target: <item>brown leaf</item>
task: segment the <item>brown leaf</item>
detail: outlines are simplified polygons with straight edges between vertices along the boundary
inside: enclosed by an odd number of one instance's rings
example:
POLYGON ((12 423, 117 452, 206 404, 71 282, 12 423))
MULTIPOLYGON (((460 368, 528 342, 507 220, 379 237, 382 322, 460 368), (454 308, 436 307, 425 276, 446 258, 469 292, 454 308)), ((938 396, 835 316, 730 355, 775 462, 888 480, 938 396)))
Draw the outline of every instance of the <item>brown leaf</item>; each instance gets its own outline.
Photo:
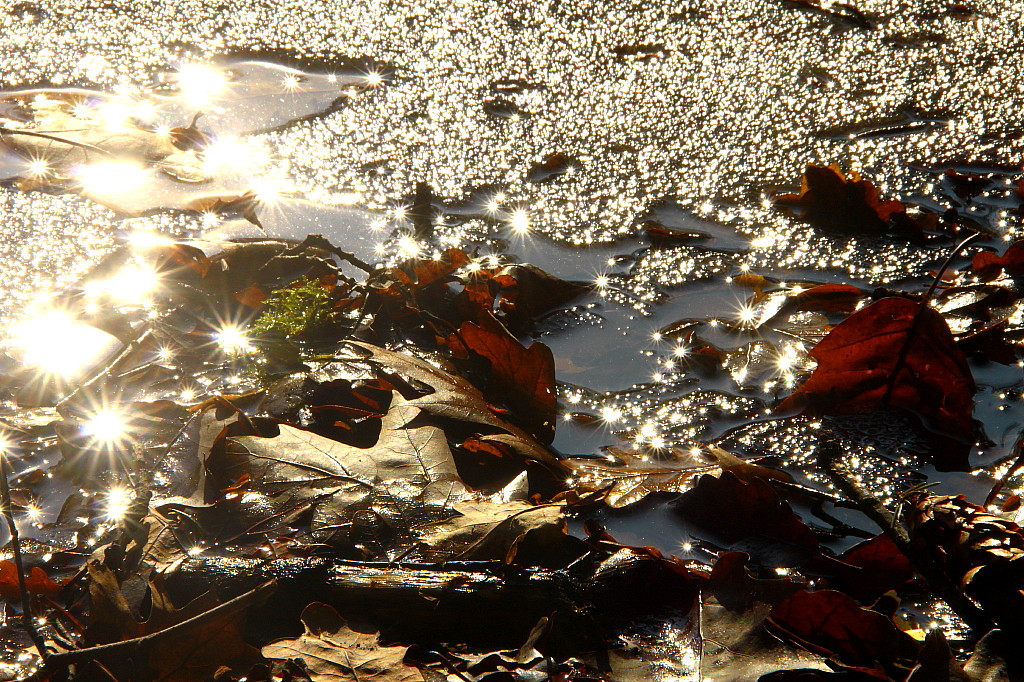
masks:
POLYGON ((505 560, 513 548, 529 533, 535 530, 552 527, 562 532, 565 524, 560 505, 549 504, 536 506, 520 501, 497 503, 486 501, 464 501, 453 506, 458 516, 422 527, 418 531, 427 548, 426 555, 431 561, 460 560, 505 560))
POLYGON ((752 577, 745 568, 748 556, 741 552, 727 552, 719 555, 707 584, 703 589, 699 606, 700 638, 699 679, 719 682, 763 679, 763 675, 782 669, 807 669, 816 666, 825 667, 819 658, 785 644, 765 628, 765 619, 774 608, 804 586, 789 580, 763 580, 752 577))
POLYGON ((714 474, 723 470, 730 471, 741 480, 761 478, 792 482, 792 477, 785 472, 767 468, 740 458, 718 447, 695 450, 676 448, 653 451, 637 451, 609 446, 605 458, 570 458, 562 462, 575 474, 577 488, 586 491, 606 491, 605 503, 616 508, 631 505, 656 492, 684 492, 692 487, 694 479, 703 474, 714 474))
MULTIPOLYGON (((188 682, 198 679, 208 679, 219 667, 226 666, 238 672, 248 670, 259 658, 259 653, 243 641, 242 634, 244 622, 237 612, 227 612, 219 618, 195 621, 194 625, 141 649, 134 657, 118 661, 116 666, 111 662, 111 669, 119 675, 137 674, 138 679, 158 679, 170 682, 188 682)), ((105 643, 149 635, 194 618, 218 605, 218 600, 210 593, 199 597, 180 609, 175 609, 159 581, 151 581, 148 586, 149 606, 147 619, 139 622, 132 614, 132 610, 113 572, 97 561, 88 563, 90 602, 89 638, 94 642, 105 643)))
POLYGON ((1024 609, 1024 531, 1014 522, 968 501, 962 496, 921 495, 916 499, 908 523, 912 541, 919 552, 927 556, 946 573, 951 582, 960 586, 963 592, 983 608, 987 617, 1008 632, 1023 634, 1020 615, 1024 609))
POLYGON ((800 565, 818 552, 818 541, 816 536, 796 515, 768 483, 758 477, 744 483, 732 472, 723 472, 720 477, 705 475, 700 478, 694 488, 680 496, 674 505, 674 510, 701 537, 707 539, 720 547, 748 552, 760 563, 773 566, 791 566, 800 565))
POLYGON ((417 397, 408 397, 408 403, 437 418, 460 421, 487 426, 496 431, 480 437, 484 440, 500 443, 509 447, 521 457, 543 463, 557 471, 565 471, 562 463, 549 451, 520 429, 494 414, 477 389, 464 379, 415 357, 360 342, 352 342, 351 346, 369 354, 371 361, 380 367, 401 376, 414 383, 429 387, 433 391, 417 397))
POLYGON ((362 633, 351 630, 339 614, 329 605, 314 601, 304 609, 301 616, 305 631, 299 638, 278 640, 263 647, 262 652, 265 657, 276 659, 301 659, 310 673, 312 682, 340 682, 347 679, 353 682, 414 682, 424 679, 418 669, 403 663, 407 647, 379 645, 377 634, 362 633))

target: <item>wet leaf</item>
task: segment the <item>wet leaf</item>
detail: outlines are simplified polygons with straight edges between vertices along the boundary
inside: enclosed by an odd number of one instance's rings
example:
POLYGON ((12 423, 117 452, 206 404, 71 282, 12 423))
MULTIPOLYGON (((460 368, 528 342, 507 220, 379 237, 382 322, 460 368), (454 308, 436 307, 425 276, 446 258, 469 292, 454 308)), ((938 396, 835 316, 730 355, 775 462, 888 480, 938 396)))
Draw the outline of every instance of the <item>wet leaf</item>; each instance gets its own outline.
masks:
POLYGON ((360 342, 351 342, 352 347, 362 349, 378 367, 434 390, 421 396, 409 398, 407 403, 437 418, 471 423, 490 428, 490 432, 479 435, 482 440, 500 443, 509 447, 521 457, 543 463, 558 471, 563 471, 563 466, 553 454, 520 429, 495 414, 477 389, 464 379, 417 358, 360 342))
POLYGON ((718 557, 702 596, 699 608, 700 634, 699 679, 726 682, 762 679, 762 675, 783 669, 825 667, 820 658, 785 644, 765 628, 765 619, 773 609, 803 587, 800 583, 787 580, 763 580, 752 577, 744 567, 748 556, 741 552, 727 552, 718 557))
POLYGON ((995 279, 1003 272, 1011 276, 1016 276, 1024 274, 1024 242, 1019 241, 1010 245, 1000 257, 989 251, 982 251, 974 255, 970 268, 984 281, 990 281, 995 279))
POLYGON ((590 287, 561 279, 529 263, 505 266, 495 273, 493 280, 500 286, 498 306, 502 314, 502 323, 516 334, 529 329, 541 315, 564 306, 590 291, 590 287))
POLYGON ((309 672, 312 682, 338 682, 344 680, 355 682, 412 682, 424 679, 418 669, 404 663, 406 647, 380 645, 376 634, 368 634, 351 630, 339 614, 330 605, 314 602, 303 610, 301 619, 306 631, 298 638, 278 640, 263 647, 262 652, 265 657, 275 659, 301 659, 309 672))
POLYGON ((771 612, 771 622, 773 626, 808 650, 835 657, 846 665, 872 667, 877 663, 889 665, 901 657, 901 644, 900 633, 891 621, 882 614, 859 607, 851 597, 835 590, 819 590, 812 592, 798 591, 771 612))
POLYGON ((934 447, 923 456, 941 471, 966 470, 973 433, 972 409, 975 384, 969 368, 941 315, 929 308, 904 298, 886 297, 857 312, 835 328, 809 352, 818 363, 814 372, 795 392, 777 407, 779 412, 796 411, 816 415, 861 413, 894 408, 914 413, 923 419, 930 430, 934 447))
POLYGON ((542 505, 536 506, 520 501, 497 503, 486 501, 466 501, 453 505, 457 515, 449 519, 422 527, 418 531, 426 547, 425 556, 430 560, 505 560, 513 549, 528 533, 540 529, 548 528, 563 534, 565 524, 560 505, 542 505))
POLYGON ((716 463, 701 455, 678 449, 655 455, 615 448, 610 450, 604 459, 590 458, 572 458, 564 461, 578 480, 577 486, 587 491, 608 490, 605 500, 610 507, 624 507, 635 503, 656 492, 681 492, 690 488, 694 479, 702 474, 716 472, 721 469, 716 463))
POLYGON ((623 507, 636 503, 654 492, 683 492, 693 487, 694 479, 703 474, 714 474, 722 470, 730 471, 741 480, 756 478, 774 479, 791 482, 793 478, 784 472, 764 467, 742 459, 720 448, 695 448, 687 450, 675 448, 638 451, 608 446, 605 458, 571 458, 563 461, 579 480, 575 484, 578 489, 589 491, 606 490, 605 502, 612 507, 623 507))
POLYGON ((745 483, 731 472, 723 472, 720 477, 703 474, 693 489, 683 494, 674 504, 673 509, 695 534, 723 548, 747 552, 759 563, 770 566, 798 566, 818 552, 818 541, 815 535, 796 515, 767 482, 757 477, 745 483))
POLYGON ((919 552, 928 557, 968 596, 983 608, 986 616, 1003 629, 1018 636, 1023 633, 1020 615, 1024 610, 1024 533, 1018 524, 981 506, 969 502, 962 496, 919 495, 908 520, 912 542, 919 552))
POLYGON ((845 284, 828 283, 812 287, 790 298, 783 307, 783 312, 801 311, 836 312, 853 313, 858 303, 869 293, 854 286, 845 284))
POLYGON ((581 167, 580 162, 576 159, 561 153, 554 153, 547 156, 540 162, 533 165, 527 176, 527 181, 539 183, 546 182, 565 174, 578 171, 581 167))
POLYGON ((864 233, 881 234, 889 230, 889 222, 895 215, 907 212, 904 206, 900 201, 882 201, 874 184, 861 178, 855 171, 847 178, 837 164, 824 167, 811 164, 805 169, 799 194, 785 194, 778 197, 777 201, 785 206, 792 207, 800 218, 825 231, 852 234, 864 233))
MULTIPOLYGON (((258 651, 244 642, 242 636, 244 621, 237 612, 227 611, 219 618, 195 621, 193 626, 141 649, 135 656, 122 658, 114 668, 121 676, 133 669, 138 677, 181 682, 207 678, 224 665, 238 672, 244 672, 260 659, 258 651)), ((138 576, 132 579, 143 587, 142 598, 149 600, 147 605, 130 605, 112 570, 95 561, 88 564, 91 603, 89 634, 93 642, 114 642, 155 633, 198 616, 218 605, 218 600, 210 593, 197 598, 180 609, 175 608, 158 580, 147 584, 138 576), (145 611, 149 615, 141 621, 133 613, 137 611, 145 611)))
POLYGON ((459 329, 459 338, 474 352, 485 358, 489 362, 491 373, 488 380, 488 392, 496 396, 501 396, 501 401, 512 409, 518 421, 543 443, 550 443, 554 435, 556 403, 554 360, 551 349, 539 341, 525 347, 497 322, 493 320, 483 326, 466 321, 459 329))
POLYGON ((858 570, 847 573, 841 573, 832 581, 838 589, 851 595, 863 602, 871 602, 890 590, 896 589, 911 580, 914 575, 913 567, 907 558, 887 535, 881 534, 875 537, 853 546, 838 557, 839 561, 858 570))
MULTIPOLYGON (((20 597, 20 589, 16 564, 9 560, 1 560, 0 565, 0 598, 12 603, 19 603, 20 597)), ((39 566, 33 566, 26 578, 26 589, 31 594, 54 597, 59 590, 59 586, 51 580, 39 566)))
POLYGON ((351 522, 357 510, 383 504, 380 514, 402 516, 406 513, 404 505, 411 505, 424 522, 432 520, 430 509, 434 514, 471 495, 460 479, 443 431, 435 426, 412 426, 421 411, 396 394, 388 412, 381 421, 379 440, 370 447, 357 447, 285 424, 279 425, 277 436, 235 436, 228 441, 223 472, 232 481, 246 474, 255 488, 275 496, 286 493, 310 500, 320 525, 333 527, 351 522))

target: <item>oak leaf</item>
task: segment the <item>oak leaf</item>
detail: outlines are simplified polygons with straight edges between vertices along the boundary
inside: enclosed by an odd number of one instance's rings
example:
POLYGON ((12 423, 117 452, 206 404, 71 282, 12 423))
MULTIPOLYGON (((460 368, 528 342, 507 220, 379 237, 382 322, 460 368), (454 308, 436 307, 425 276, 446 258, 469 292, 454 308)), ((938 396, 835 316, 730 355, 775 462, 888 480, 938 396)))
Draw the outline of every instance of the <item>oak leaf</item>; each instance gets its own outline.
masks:
POLYGON ((407 647, 379 645, 377 634, 364 633, 351 630, 334 608, 326 604, 315 602, 307 605, 300 616, 306 631, 297 639, 281 639, 262 647, 264 657, 276 659, 301 659, 309 672, 312 682, 339 682, 346 679, 355 682, 415 682, 424 678, 418 669, 403 662, 407 647))
POLYGON ((777 201, 785 206, 794 207, 799 218, 827 232, 880 234, 887 231, 889 220, 898 214, 905 213, 905 206, 899 201, 882 201, 874 184, 869 181, 861 179, 858 173, 852 172, 848 178, 836 163, 825 167, 810 164, 806 168, 802 180, 800 194, 785 194, 778 197, 777 201))
POLYGON ((502 401, 512 409, 518 421, 543 443, 550 443, 554 436, 556 403, 554 356, 549 347, 540 342, 534 342, 527 348, 492 318, 483 325, 467 322, 460 327, 459 338, 474 352, 486 359, 490 366, 488 392, 502 397, 502 401))

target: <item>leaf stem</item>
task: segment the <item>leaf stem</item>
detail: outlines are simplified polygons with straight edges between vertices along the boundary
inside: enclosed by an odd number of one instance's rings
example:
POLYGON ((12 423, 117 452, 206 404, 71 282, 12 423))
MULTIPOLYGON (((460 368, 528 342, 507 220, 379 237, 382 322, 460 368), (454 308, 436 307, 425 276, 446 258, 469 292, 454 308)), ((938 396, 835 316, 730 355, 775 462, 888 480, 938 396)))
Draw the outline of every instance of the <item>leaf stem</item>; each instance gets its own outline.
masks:
POLYGON ((890 538, 928 585, 972 631, 978 638, 993 627, 982 610, 967 598, 932 559, 915 548, 907 531, 881 501, 862 488, 855 476, 842 463, 840 450, 836 441, 830 438, 822 438, 817 449, 817 463, 828 476, 831 482, 843 493, 890 538))

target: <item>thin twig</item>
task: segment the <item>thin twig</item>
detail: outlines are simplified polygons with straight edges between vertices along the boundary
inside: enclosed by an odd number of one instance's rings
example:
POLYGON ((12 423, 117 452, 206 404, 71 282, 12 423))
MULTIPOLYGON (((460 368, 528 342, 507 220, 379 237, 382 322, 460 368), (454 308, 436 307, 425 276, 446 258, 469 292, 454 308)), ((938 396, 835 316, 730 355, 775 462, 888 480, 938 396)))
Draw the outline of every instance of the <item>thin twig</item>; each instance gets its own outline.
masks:
POLYGON ((276 588, 275 581, 269 581, 227 602, 163 630, 140 637, 113 643, 53 654, 48 657, 42 667, 30 677, 25 678, 20 682, 38 682, 53 672, 66 669, 71 665, 96 660, 129 658, 153 645, 222 617, 229 617, 265 600, 276 588))
POLYGON ((322 249, 330 253, 362 270, 368 274, 374 274, 378 269, 370 265, 353 254, 342 250, 334 245, 320 234, 310 234, 299 244, 285 252, 286 255, 294 255, 299 253, 306 247, 313 247, 322 249))
POLYGON ((71 406, 76 398, 83 392, 110 375, 136 351, 140 348, 145 341, 154 333, 152 327, 146 327, 131 341, 123 345, 115 358, 101 370, 89 379, 82 383, 58 403, 55 408, 58 413, 63 415, 63 411, 66 407, 71 406))
POLYGON ((7 135, 19 135, 35 137, 92 151, 108 156, 112 156, 112 152, 101 148, 91 144, 65 138, 55 135, 34 131, 16 129, 0 126, 0 136, 7 135))
POLYGON ((27 588, 19 534, 13 515, 8 476, 8 455, 6 451, 0 450, 0 504, 2 504, 2 513, 7 523, 10 535, 14 562, 16 566, 22 610, 22 620, 23 626, 38 651, 41 658, 45 661, 48 654, 44 640, 36 628, 31 614, 29 594, 27 588))
POLYGON ((1005 486, 1011 477, 1019 471, 1024 465, 1024 433, 1021 433, 1016 439, 1011 449, 1011 455, 1015 460, 1000 479, 995 483, 984 501, 984 506, 988 507, 994 503, 996 498, 1005 486))
POLYGON ((840 461, 840 451, 837 443, 831 439, 822 439, 817 450, 817 463, 825 472, 833 484, 842 492, 891 539, 929 586, 978 637, 991 629, 992 625, 982 610, 967 598, 932 559, 916 550, 907 531, 881 502, 861 487, 854 476, 840 461))

